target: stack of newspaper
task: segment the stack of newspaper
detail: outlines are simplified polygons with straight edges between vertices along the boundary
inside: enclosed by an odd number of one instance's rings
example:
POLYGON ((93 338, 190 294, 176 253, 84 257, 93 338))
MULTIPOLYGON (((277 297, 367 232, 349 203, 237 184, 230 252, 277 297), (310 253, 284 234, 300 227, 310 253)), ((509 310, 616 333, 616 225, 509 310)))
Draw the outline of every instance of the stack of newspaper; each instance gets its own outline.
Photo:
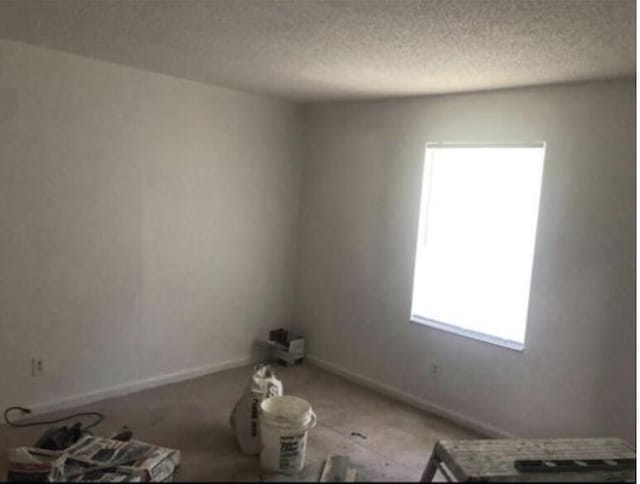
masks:
POLYGON ((33 480, 36 469, 42 479, 46 473, 46 479, 50 482, 62 481, 79 482, 167 482, 173 480, 173 475, 180 462, 180 451, 149 444, 136 440, 122 441, 90 435, 85 435, 76 443, 63 451, 56 452, 24 447, 10 450, 9 481, 33 480))

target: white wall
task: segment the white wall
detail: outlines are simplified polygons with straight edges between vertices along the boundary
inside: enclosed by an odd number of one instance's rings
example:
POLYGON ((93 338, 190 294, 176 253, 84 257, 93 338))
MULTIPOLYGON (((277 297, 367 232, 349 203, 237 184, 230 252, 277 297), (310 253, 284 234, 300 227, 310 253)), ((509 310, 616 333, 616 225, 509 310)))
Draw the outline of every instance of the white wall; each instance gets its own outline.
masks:
POLYGON ((298 286, 295 317, 304 326, 309 352, 332 366, 395 388, 404 394, 440 406, 495 429, 521 436, 619 436, 635 443, 635 79, 415 99, 311 105, 306 110, 305 162, 300 222, 298 286), (494 142, 540 141, 547 144, 525 351, 517 352, 409 322, 413 270, 424 147, 425 141, 494 142), (432 376, 432 363, 440 366, 439 377, 432 376))
POLYGON ((323 361, 502 430, 524 436, 618 435, 635 442, 635 84, 631 80, 390 101, 324 104, 306 107, 305 168, 300 192, 298 110, 287 103, 0 40, 0 405, 42 403, 172 373, 247 361, 254 337, 292 320, 304 326, 309 351, 323 361), (544 141, 548 141, 525 353, 519 353, 408 322, 424 145, 425 141, 544 141), (292 319, 294 254, 299 192, 301 196, 296 306, 292 319), (45 375, 30 378, 30 357, 44 358, 45 375), (441 367, 437 379, 430 373, 433 362, 441 367))
POLYGON ((38 404, 161 375, 202 367, 207 369, 248 360, 253 339, 272 327, 287 323, 291 315, 294 239, 299 189, 298 110, 291 104, 20 44, 0 40, 0 409, 10 404, 38 404), (30 378, 30 357, 44 358, 45 375, 30 378))

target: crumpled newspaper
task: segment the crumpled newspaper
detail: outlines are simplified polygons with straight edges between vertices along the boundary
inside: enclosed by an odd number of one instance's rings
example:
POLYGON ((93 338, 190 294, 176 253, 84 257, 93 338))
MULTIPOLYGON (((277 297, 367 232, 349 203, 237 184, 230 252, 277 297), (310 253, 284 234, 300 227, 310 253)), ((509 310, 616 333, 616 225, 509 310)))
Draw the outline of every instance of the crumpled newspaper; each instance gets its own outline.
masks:
POLYGON ((24 480, 79 482, 166 482, 172 480, 175 469, 180 465, 181 451, 158 446, 135 440, 121 441, 99 436, 85 435, 76 443, 63 451, 54 451, 25 447, 10 449, 8 481, 24 480))

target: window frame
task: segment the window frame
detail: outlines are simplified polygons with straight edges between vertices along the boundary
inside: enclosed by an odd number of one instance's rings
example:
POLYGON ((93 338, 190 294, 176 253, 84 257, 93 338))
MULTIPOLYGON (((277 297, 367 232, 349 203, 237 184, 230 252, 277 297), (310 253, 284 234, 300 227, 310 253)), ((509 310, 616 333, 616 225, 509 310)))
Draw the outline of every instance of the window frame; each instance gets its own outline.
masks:
MULTIPOLYGON (((535 262, 537 231, 539 224, 540 207, 542 196, 542 187, 544 179, 544 166, 546 151, 546 141, 534 141, 532 142, 510 143, 467 143, 445 142, 426 142, 425 147, 425 154, 422 165, 423 166, 420 189, 419 214, 419 219, 413 267, 414 271, 411 297, 410 322, 416 324, 440 330, 449 333, 523 353, 525 349, 524 338, 522 343, 497 336, 472 330, 434 319, 421 316, 413 313, 414 297, 414 290, 418 276, 418 255, 421 244, 424 245, 424 239, 427 233, 428 219, 428 210, 423 210, 426 206, 422 197, 430 195, 431 178, 426 179, 431 170, 432 162, 427 157, 428 149, 467 148, 542 148, 542 171, 539 191, 538 206, 535 223, 534 238, 534 247, 531 273, 529 281, 529 299, 528 308, 530 307, 531 286, 533 275, 533 266, 535 262), (429 189, 425 190, 428 182, 429 189)), ((528 321, 528 309, 525 321, 525 335, 528 321)))

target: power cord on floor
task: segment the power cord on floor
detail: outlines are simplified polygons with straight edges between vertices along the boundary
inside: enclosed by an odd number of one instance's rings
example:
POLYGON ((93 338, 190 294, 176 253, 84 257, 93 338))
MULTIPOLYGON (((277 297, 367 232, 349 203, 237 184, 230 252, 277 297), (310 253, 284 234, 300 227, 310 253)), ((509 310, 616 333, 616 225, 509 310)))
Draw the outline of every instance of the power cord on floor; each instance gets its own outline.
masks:
POLYGON ((104 419, 104 415, 98 412, 81 412, 59 418, 25 422, 17 422, 13 421, 8 417, 11 411, 20 411, 24 414, 31 414, 31 410, 27 408, 18 406, 11 406, 4 410, 4 418, 6 423, 13 427, 27 427, 56 424, 57 423, 88 416, 95 417, 94 421, 83 425, 82 421, 78 421, 69 427, 65 425, 58 427, 52 427, 46 430, 38 440, 33 445, 33 447, 50 450, 63 450, 69 447, 78 441, 84 434, 91 433, 89 429, 96 426, 104 419))
POLYGON ((30 422, 16 422, 9 419, 9 413, 12 411, 18 410, 25 414, 32 414, 31 410, 27 408, 19 406, 10 406, 4 410, 4 419, 7 424, 13 427, 28 427, 33 426, 48 425, 62 422, 77 418, 90 416, 95 418, 95 420, 89 424, 81 427, 80 430, 84 432, 100 423, 104 420, 104 414, 92 411, 90 412, 80 412, 63 417, 47 420, 42 420, 30 422))

